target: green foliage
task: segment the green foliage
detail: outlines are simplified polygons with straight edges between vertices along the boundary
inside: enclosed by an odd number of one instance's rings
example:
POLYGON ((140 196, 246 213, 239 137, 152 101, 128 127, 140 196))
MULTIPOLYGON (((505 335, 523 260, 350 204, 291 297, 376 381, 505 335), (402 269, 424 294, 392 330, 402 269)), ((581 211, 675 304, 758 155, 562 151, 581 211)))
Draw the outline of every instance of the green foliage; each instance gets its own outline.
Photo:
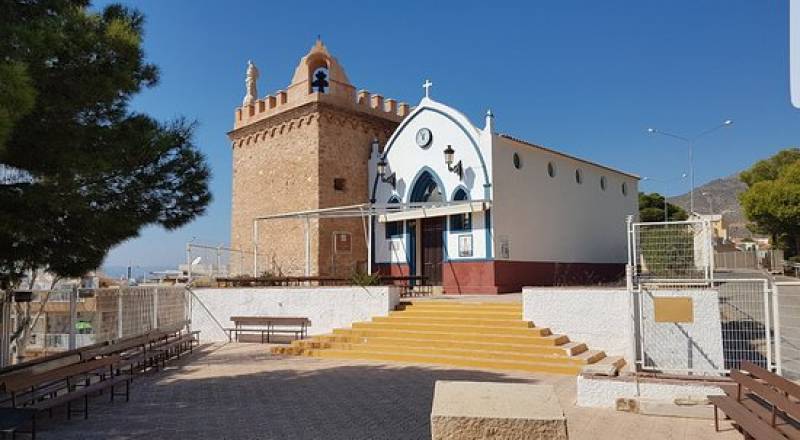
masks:
POLYGON ((800 148, 790 148, 781 151, 767 159, 759 161, 753 165, 750 169, 742 172, 739 177, 741 181, 751 187, 757 183, 763 181, 775 181, 786 167, 800 161, 800 148))
POLYGON ((350 280, 353 285, 360 286, 375 286, 380 284, 380 275, 376 274, 369 274, 364 272, 360 270, 356 270, 351 276, 350 280))
MULTIPOLYGON (((664 208, 665 197, 658 193, 652 193, 648 194, 641 192, 639 194, 639 217, 641 222, 660 222, 665 221, 664 208)), ((682 221, 687 219, 688 215, 684 209, 671 203, 667 203, 667 215, 668 221, 682 221)))
POLYGON ((162 123, 146 115, 129 111, 128 104, 135 94, 159 81, 157 67, 144 61, 142 46, 143 15, 118 5, 108 6, 99 13, 89 12, 87 0, 11 0, 0 4, 0 163, 26 171, 33 179, 0 186, 0 286, 15 282, 26 269, 43 268, 63 277, 78 276, 99 266, 110 248, 137 235, 142 226, 157 225, 174 230, 203 213, 211 197, 208 190, 209 168, 192 140, 196 124, 181 119, 162 123))
POLYGON ((741 174, 740 178, 748 185, 748 189, 738 197, 746 218, 753 223, 750 228, 755 232, 772 236, 773 244, 786 247, 790 256, 800 254, 800 149, 794 148, 781 151, 771 158, 757 162, 754 166, 741 174))

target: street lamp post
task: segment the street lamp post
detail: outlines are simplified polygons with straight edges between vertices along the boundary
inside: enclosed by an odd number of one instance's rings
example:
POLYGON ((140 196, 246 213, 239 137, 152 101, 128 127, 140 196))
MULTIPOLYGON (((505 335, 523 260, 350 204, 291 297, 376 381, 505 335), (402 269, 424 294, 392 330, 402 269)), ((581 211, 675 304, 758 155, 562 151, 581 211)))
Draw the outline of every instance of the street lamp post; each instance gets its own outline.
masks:
POLYGON ((674 138, 682 141, 686 143, 688 149, 689 171, 691 188, 690 189, 690 215, 694 213, 694 190, 695 184, 694 177, 693 154, 693 148, 697 141, 701 138, 721 128, 731 126, 734 122, 728 118, 720 124, 704 131, 694 136, 690 137, 683 136, 664 131, 654 128, 648 128, 647 131, 652 134, 658 134, 674 138))

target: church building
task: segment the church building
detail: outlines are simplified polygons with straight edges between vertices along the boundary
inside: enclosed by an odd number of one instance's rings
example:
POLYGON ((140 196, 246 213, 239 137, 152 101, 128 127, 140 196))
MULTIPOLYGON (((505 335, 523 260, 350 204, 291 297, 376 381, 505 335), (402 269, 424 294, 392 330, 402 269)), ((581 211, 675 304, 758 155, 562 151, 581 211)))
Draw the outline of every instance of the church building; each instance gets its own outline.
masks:
POLYGON ((233 142, 234 167, 232 245, 244 249, 257 248, 264 271, 342 276, 359 268, 399 276, 420 275, 426 284, 442 287, 445 293, 492 294, 519 291, 526 285, 594 284, 622 279, 627 258, 626 216, 638 213, 638 176, 496 132, 494 116, 488 111, 481 127, 477 127, 461 112, 431 98, 431 82, 425 81, 423 99, 414 107, 364 91, 356 92, 341 67, 320 41, 300 62, 289 89, 259 100, 250 80, 258 75, 253 66, 248 75, 248 93, 242 106, 236 110, 235 128, 229 134, 233 142), (371 215, 364 218, 307 218, 305 227, 297 219, 284 219, 270 227, 272 237, 253 229, 253 218, 271 213, 333 210, 338 206, 359 206, 371 215), (371 234, 363 234, 365 218, 371 234))

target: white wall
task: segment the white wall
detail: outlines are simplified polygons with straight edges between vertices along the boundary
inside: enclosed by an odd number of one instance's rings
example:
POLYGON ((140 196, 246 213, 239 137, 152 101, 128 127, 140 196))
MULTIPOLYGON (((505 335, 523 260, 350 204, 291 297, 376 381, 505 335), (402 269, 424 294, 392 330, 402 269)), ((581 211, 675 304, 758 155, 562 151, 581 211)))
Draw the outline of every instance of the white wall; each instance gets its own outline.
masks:
MULTIPOLYGON (((424 168, 430 169, 441 182, 444 199, 451 202, 455 191, 461 186, 466 190, 471 200, 491 199, 491 188, 485 188, 486 184, 491 182, 491 136, 487 134, 491 129, 485 130, 478 129, 461 113, 445 105, 424 97, 420 103, 398 128, 389 140, 386 147, 387 175, 395 172, 397 181, 396 189, 379 181, 375 194, 376 204, 387 203, 392 196, 396 196, 404 203, 409 203, 415 177, 424 168), (461 161, 464 170, 463 180, 446 168, 443 151, 449 144, 455 150, 454 161, 461 161), (431 145, 423 149, 416 144, 416 135, 420 128, 429 128, 434 136, 431 145)), ((390 252, 389 240, 385 238, 384 224, 376 222, 375 233, 375 262, 380 263, 406 263, 406 237, 394 239, 396 252, 390 252)), ((473 213, 473 225, 471 233, 473 240, 473 256, 467 259, 486 258, 486 231, 483 213, 473 213)), ((458 260, 458 232, 446 234, 447 254, 449 259, 458 260)), ((372 188, 378 156, 374 153, 370 161, 369 187, 372 188)))
POLYGON ((537 326, 550 328, 553 332, 567 335, 572 341, 586 343, 589 349, 601 350, 610 356, 623 356, 629 367, 635 359, 632 318, 633 308, 631 297, 625 289, 559 288, 542 288, 524 287, 523 292, 523 319, 533 321, 537 326))
POLYGON ((633 298, 625 289, 557 288, 539 288, 525 287, 523 291, 523 319, 533 321, 537 326, 550 328, 553 332, 567 335, 573 341, 586 343, 590 349, 601 350, 612 356, 623 356, 629 366, 635 362, 639 341, 636 337, 639 329, 632 319, 633 314, 638 316, 640 299, 643 318, 641 327, 644 343, 644 355, 647 360, 647 366, 671 372, 679 372, 690 370, 712 373, 724 369, 723 345, 718 292, 713 290, 661 290, 643 293, 641 299, 633 298), (654 322, 653 297, 691 297, 693 306, 693 323, 654 322))
POLYGON ((215 289, 195 289, 192 299, 192 329, 201 331, 200 338, 204 341, 227 341, 228 337, 215 322, 214 318, 224 327, 233 327, 230 316, 292 316, 307 317, 312 321, 307 333, 311 335, 330 333, 334 328, 348 328, 353 322, 368 321, 375 316, 386 316, 399 302, 400 292, 398 287, 390 286, 360 287, 356 286, 339 287, 287 288, 237 288, 215 289))
POLYGON ((493 142, 494 189, 493 222, 495 237, 507 236, 510 246, 510 261, 544 261, 590 263, 625 263, 627 258, 625 216, 638 212, 638 180, 634 177, 546 150, 496 135, 493 142), (513 166, 513 155, 519 153, 522 165, 519 170, 513 166), (555 164, 556 174, 552 179, 548 173, 548 162, 555 164), (575 176, 576 169, 581 169, 583 184, 577 184, 575 176), (600 188, 601 175, 607 178, 606 191, 600 188), (622 195, 621 186, 624 181, 627 186, 627 195, 622 195))
POLYGON ((597 378, 580 375, 577 379, 577 406, 584 407, 615 408, 617 398, 642 398, 669 401, 680 398, 704 399, 709 395, 724 395, 723 391, 717 386, 699 383, 684 383, 665 381, 656 382, 647 380, 637 381, 630 377, 619 377, 615 378, 601 377, 597 378))
POLYGON ((656 290, 643 292, 641 296, 643 321, 642 329, 644 341, 644 355, 648 360, 648 365, 665 369, 705 371, 711 372, 724 369, 724 359, 719 301, 719 291, 707 289, 687 290, 656 290), (693 309, 693 323, 664 323, 655 322, 653 308, 655 297, 688 297, 692 299, 693 309))

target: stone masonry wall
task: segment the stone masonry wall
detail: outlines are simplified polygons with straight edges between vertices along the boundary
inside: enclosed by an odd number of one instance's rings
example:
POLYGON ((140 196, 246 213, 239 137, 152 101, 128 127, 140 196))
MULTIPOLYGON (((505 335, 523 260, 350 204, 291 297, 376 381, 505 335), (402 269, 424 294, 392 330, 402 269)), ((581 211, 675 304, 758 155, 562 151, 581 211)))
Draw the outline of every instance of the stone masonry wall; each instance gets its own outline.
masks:
MULTIPOLYGON (((304 106, 266 120, 258 127, 246 127, 243 133, 235 132, 233 155, 232 217, 231 243, 233 248, 252 252, 253 219, 258 216, 312 209, 318 207, 318 163, 317 148, 319 137, 318 121, 319 115, 313 106, 304 106), (237 143, 237 138, 250 139, 237 143)), ((285 275, 303 275, 305 266, 303 220, 283 219, 259 222, 259 260, 258 264, 259 272, 281 273, 285 275)), ((316 272, 316 222, 311 222, 310 235, 312 242, 312 272, 316 272)), ((247 263, 246 270, 252 270, 251 265, 247 263)))
MULTIPOLYGON (((398 124, 368 115, 331 108, 323 111, 319 126, 319 200, 320 208, 341 206, 365 203, 369 201, 371 189, 368 180, 368 163, 372 140, 376 137, 383 145, 398 124), (334 186, 335 179, 344 179, 344 188, 337 190, 334 186)), ((319 252, 320 274, 348 277, 356 270, 366 270, 367 250, 365 231, 366 223, 359 218, 350 219, 321 219, 319 226, 320 241, 319 252), (349 233, 351 244, 349 252, 335 251, 334 234, 338 232, 349 233)))

